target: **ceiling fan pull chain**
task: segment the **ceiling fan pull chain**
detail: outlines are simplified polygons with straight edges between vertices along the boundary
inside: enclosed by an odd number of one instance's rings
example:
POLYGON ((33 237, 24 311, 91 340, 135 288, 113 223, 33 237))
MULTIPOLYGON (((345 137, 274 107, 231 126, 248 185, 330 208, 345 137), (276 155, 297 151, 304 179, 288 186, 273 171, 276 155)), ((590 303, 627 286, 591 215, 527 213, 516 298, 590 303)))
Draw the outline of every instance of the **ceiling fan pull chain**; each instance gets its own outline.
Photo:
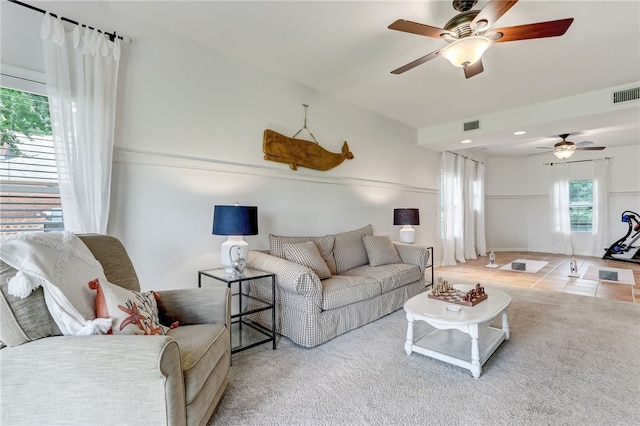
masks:
POLYGON ((293 137, 294 138, 303 130, 307 130, 307 131, 311 136, 312 137, 314 142, 319 145, 318 141, 316 139, 310 130, 307 126, 307 109, 309 105, 305 104, 303 104, 304 109, 305 113, 304 123, 303 127, 294 134, 293 137))

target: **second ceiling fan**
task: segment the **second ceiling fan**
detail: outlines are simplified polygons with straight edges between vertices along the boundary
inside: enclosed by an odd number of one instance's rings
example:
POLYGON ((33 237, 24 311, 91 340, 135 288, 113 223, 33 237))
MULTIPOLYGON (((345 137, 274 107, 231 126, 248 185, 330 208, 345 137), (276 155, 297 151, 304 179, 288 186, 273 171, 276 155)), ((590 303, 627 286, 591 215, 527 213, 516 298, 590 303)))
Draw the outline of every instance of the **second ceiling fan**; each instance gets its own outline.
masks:
MULTIPOLYGON (((586 146, 594 143, 590 141, 584 141, 577 143, 570 141, 565 140, 570 136, 569 132, 564 134, 560 134, 559 136, 562 140, 559 142, 555 143, 552 149, 555 156, 560 159, 566 159, 572 156, 575 151, 582 150, 603 150, 606 148, 602 146, 586 146)), ((548 147, 536 147, 542 149, 551 149, 548 147)))
POLYGON ((413 68, 439 56, 443 56, 455 66, 463 68, 466 78, 472 77, 484 71, 481 56, 493 43, 560 36, 564 34, 573 22, 572 18, 521 25, 496 29, 492 29, 493 24, 511 8, 518 0, 491 0, 480 10, 472 10, 478 0, 453 0, 453 8, 460 13, 448 21, 443 28, 435 27, 406 20, 400 19, 389 25, 389 29, 446 40, 448 45, 392 71, 393 74, 401 74, 413 68))

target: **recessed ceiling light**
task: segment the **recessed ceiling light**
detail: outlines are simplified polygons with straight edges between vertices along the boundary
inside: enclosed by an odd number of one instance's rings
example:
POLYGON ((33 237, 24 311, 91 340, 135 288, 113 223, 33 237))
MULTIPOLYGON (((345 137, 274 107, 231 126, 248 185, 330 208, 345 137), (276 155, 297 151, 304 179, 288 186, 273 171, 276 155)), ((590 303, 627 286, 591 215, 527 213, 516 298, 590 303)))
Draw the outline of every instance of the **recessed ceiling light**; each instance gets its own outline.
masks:
POLYGON ((518 130, 520 131, 516 131, 515 130, 514 135, 522 135, 526 134, 526 131, 522 130, 518 130))
POLYGON ((472 142, 472 140, 468 139, 464 140, 462 140, 461 143, 463 144, 467 144, 472 142))

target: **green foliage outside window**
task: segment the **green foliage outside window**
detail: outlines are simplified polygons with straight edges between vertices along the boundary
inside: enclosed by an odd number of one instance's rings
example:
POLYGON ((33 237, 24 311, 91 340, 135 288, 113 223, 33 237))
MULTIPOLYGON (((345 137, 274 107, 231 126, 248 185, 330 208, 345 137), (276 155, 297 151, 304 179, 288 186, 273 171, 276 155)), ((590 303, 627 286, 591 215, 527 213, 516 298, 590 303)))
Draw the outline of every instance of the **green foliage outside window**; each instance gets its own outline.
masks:
POLYGON ((571 232, 592 232, 593 205, 593 180, 576 180, 569 182, 569 204, 571 228, 571 232))
POLYGON ((52 135, 51 122, 47 97, 30 93, 4 88, 0 88, 0 148, 8 148, 10 154, 16 156, 22 155, 18 145, 20 142, 17 134, 23 135, 32 141, 32 136, 45 135, 52 135))

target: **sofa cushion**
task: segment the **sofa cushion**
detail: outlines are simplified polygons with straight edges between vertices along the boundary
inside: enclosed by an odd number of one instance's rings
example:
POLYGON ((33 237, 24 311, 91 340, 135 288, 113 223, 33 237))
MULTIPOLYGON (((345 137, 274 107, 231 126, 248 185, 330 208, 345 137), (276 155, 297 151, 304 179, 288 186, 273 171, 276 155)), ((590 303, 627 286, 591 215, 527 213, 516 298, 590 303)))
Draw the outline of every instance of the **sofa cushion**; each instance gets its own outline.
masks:
POLYGON ((283 246, 285 244, 293 244, 311 241, 315 243, 322 257, 333 276, 336 272, 336 266, 333 253, 335 238, 331 235, 315 237, 299 237, 279 236, 271 234, 270 233, 269 238, 270 254, 279 258, 286 259, 283 246))
POLYGON ((369 265, 364 265, 345 272, 345 276, 362 277, 374 280, 380 284, 382 294, 399 287, 412 283, 421 279, 421 272, 419 266, 407 264, 398 263, 374 267, 369 265))
POLYGON ((179 348, 184 379, 186 405, 190 404, 199 394, 219 361, 229 349, 229 335, 224 324, 199 324, 197 325, 182 326, 168 331, 167 335, 172 337, 177 343, 179 348))
POLYGON ((351 231, 340 233, 335 235, 334 255, 336 266, 336 273, 340 274, 351 269, 368 263, 368 257, 362 239, 364 235, 373 235, 373 230, 372 225, 370 225, 351 231))
POLYGON ((35 340, 46 337, 63 335, 51 316, 44 300, 44 293, 42 287, 36 288, 30 295, 23 299, 8 294, 8 281, 18 272, 4 262, 0 261, 0 342, 8 347, 17 346, 35 340))
POLYGON ((109 282, 123 288, 136 291, 140 291, 140 287, 136 272, 124 246, 116 237, 102 234, 79 234, 78 236, 92 253, 95 258, 102 266, 106 277, 109 282))
POLYGON ((370 266, 377 266, 395 263, 403 263, 394 245, 389 236, 385 235, 381 236, 365 235, 363 237, 363 242, 368 258, 370 266))
POLYGON ((339 308, 354 303, 372 298, 381 294, 381 288, 380 283, 377 279, 363 276, 354 276, 338 275, 322 281, 323 291, 322 310, 329 310, 339 308))
POLYGON ((315 243, 311 241, 308 241, 303 243, 291 244, 288 243, 283 245, 285 256, 286 259, 307 267, 314 271, 319 278, 322 279, 329 278, 331 274, 330 270, 321 256, 319 251, 315 243))

